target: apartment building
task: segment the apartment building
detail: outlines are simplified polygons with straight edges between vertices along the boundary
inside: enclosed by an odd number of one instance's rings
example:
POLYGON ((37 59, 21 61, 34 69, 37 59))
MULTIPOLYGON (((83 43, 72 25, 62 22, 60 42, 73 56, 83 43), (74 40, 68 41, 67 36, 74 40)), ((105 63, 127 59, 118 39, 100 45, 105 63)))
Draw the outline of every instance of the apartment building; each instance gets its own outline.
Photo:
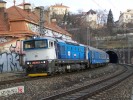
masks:
POLYGON ((60 4, 56 4, 49 7, 50 13, 52 15, 54 13, 58 15, 63 15, 69 11, 69 7, 62 4, 62 3, 60 4))
POLYGON ((129 23, 133 23, 133 9, 126 9, 128 10, 122 13, 120 13, 119 20, 119 24, 120 28, 122 25, 124 28, 125 24, 129 23))
POLYGON ((91 9, 92 10, 90 10, 87 12, 85 14, 82 18, 82 21, 88 25, 89 27, 93 28, 97 28, 97 19, 98 17, 96 11, 95 11, 91 9))

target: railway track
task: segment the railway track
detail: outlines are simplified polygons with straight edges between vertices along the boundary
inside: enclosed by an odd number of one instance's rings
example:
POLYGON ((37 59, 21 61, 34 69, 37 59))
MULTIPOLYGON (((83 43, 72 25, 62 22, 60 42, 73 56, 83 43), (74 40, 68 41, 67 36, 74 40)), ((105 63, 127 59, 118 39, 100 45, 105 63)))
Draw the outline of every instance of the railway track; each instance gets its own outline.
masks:
POLYGON ((54 95, 44 98, 40 99, 43 100, 84 100, 90 97, 95 95, 101 91, 102 91, 106 90, 119 83, 133 74, 133 68, 127 65, 122 65, 125 67, 125 71, 124 69, 121 73, 118 74, 103 80, 97 82, 93 84, 86 85, 81 87, 79 87, 75 89, 65 92, 54 95))
MULTIPOLYGON (((40 79, 44 79, 53 77, 57 77, 61 75, 59 74, 55 74, 54 76, 52 75, 53 76, 39 77, 31 77, 25 76, 14 79, 8 80, 0 81, 0 85, 12 84, 17 83, 28 81, 36 80, 40 79)), ((62 76, 74 74, 78 73, 82 73, 83 71, 78 71, 80 72, 74 72, 61 74, 62 76)), ((83 70, 85 71, 83 72, 89 71, 87 70, 83 70)), ((92 70, 91 68, 90 70, 92 70)))
POLYGON ((36 78, 25 77, 27 76, 19 78, 14 79, 10 80, 8 80, 0 81, 0 85, 4 85, 9 84, 22 82, 33 80, 38 79, 36 78))

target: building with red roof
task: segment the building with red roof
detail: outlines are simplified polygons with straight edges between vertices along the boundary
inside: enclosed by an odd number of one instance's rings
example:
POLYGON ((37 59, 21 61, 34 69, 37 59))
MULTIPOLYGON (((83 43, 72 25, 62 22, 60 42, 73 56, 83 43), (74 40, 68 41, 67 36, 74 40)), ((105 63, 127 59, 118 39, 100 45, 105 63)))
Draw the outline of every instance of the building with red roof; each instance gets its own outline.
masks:
MULTIPOLYGON (((19 58, 20 60, 20 58, 19 54, 23 54, 22 47, 22 43, 21 41, 31 37, 35 35, 39 35, 40 33, 39 28, 40 30, 39 25, 40 19, 39 12, 37 12, 38 8, 37 7, 35 11, 31 11, 29 3, 19 4, 21 5, 15 6, 15 5, 7 9, 6 8, 6 2, 2 0, 0 0, 0 67, 5 68, 5 71, 7 71, 7 69, 14 69, 18 70, 20 67, 19 58), (22 8, 20 7, 17 6, 22 6, 22 8), (12 67, 13 65, 13 68, 9 68, 12 67)), ((71 39, 72 36, 66 31, 60 27, 56 24, 56 20, 54 18, 51 22, 51 20, 48 15, 50 14, 47 14, 45 20, 43 30, 41 34, 42 34, 45 36, 57 37, 61 37, 65 39, 71 39)))
MULTIPOLYGON (((16 6, 13 6, 7 9, 5 7, 1 7, 0 10, 0 36, 4 36, 21 37, 25 37, 29 36, 38 35, 39 33, 39 22, 40 18, 37 13, 33 12, 30 12, 32 11, 26 9, 22 9, 16 6)), ((53 36, 59 34, 59 35, 63 35, 69 38, 70 39, 71 39, 71 35, 66 31, 57 25, 55 21, 54 22, 50 22, 50 23, 47 21, 45 21, 44 28, 45 32, 44 34, 49 36, 53 36), (50 33, 51 35, 48 34, 50 33)), ((27 5, 28 4, 30 6, 29 3, 24 3, 27 5)), ((5 5, 6 2, 3 1, 5 5)), ((26 7, 29 9, 31 7, 26 7)))

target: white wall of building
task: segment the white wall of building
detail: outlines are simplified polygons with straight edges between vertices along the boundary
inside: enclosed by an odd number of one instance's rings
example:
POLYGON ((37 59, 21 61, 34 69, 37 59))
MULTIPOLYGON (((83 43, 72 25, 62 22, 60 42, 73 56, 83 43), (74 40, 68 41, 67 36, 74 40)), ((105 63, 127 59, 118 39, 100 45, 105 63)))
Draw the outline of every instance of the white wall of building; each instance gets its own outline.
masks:
POLYGON ((119 21, 119 26, 121 26, 125 23, 131 23, 129 22, 133 23, 133 9, 128 9, 128 10, 120 14, 119 21))

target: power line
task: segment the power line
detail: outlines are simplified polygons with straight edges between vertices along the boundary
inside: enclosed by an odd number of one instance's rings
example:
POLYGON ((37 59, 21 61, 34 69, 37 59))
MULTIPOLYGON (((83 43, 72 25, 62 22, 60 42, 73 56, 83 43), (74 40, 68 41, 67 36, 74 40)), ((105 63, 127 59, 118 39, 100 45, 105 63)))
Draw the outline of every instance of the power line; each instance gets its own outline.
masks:
POLYGON ((109 2, 110 5, 111 3, 112 7, 116 8, 116 6, 112 3, 113 2, 109 0, 105 0, 109 2))
POLYGON ((94 0, 92 0, 97 6, 103 9, 104 9, 101 5, 94 0))

